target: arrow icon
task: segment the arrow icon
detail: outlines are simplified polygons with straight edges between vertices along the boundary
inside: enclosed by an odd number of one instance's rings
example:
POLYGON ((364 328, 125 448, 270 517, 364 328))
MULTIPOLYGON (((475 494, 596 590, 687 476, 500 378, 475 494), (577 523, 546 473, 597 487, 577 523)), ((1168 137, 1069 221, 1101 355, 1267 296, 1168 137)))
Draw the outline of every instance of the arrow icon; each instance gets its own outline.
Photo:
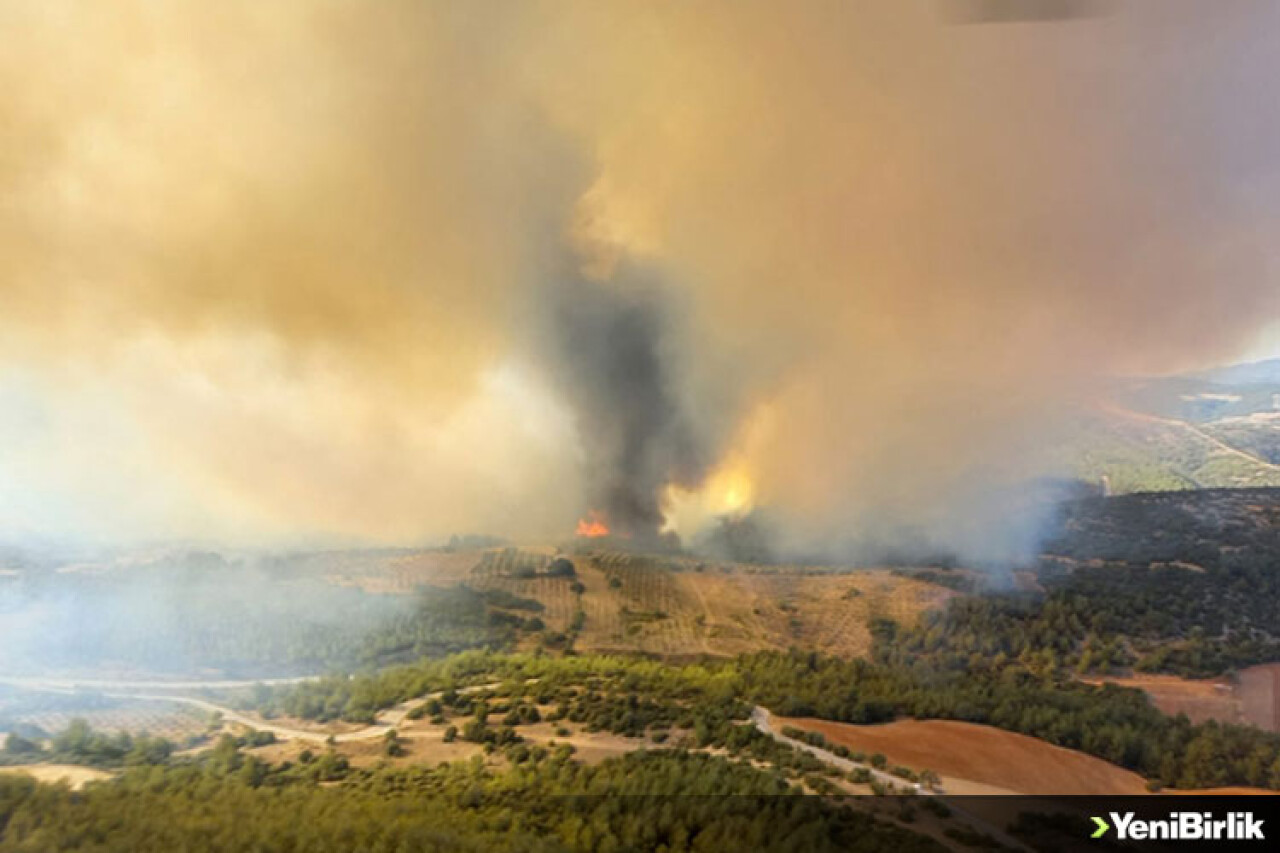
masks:
POLYGON ((1090 837, 1096 839, 1104 835, 1110 828, 1106 821, 1099 817, 1095 816, 1091 818, 1097 826, 1097 828, 1090 837))

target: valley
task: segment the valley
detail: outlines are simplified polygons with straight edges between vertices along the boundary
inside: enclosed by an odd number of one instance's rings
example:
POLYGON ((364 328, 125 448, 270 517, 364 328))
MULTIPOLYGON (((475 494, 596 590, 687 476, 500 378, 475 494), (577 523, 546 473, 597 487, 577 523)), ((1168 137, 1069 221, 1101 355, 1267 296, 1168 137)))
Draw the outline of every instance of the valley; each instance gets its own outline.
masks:
POLYGON ((22 625, 27 613, 53 613, 87 591, 105 591, 95 612, 76 627, 94 642, 54 647, 43 664, 32 643, 8 647, 12 667, 0 680, 0 727, 13 734, 0 756, 9 778, 64 778, 90 792, 105 782, 125 786, 140 771, 249 779, 254 788, 381 787, 410 774, 472 772, 491 784, 559 761, 608 774, 663 759, 697 774, 743 773, 734 791, 759 784, 822 796, 863 795, 854 810, 906 827, 949 850, 965 837, 1020 847, 1008 823, 964 810, 891 809, 876 800, 969 796, 1263 793, 1280 788, 1280 735, 1276 731, 1274 606, 1280 593, 1269 563, 1280 536, 1280 490, 1252 489, 1083 497, 1063 503, 1046 533, 1043 554, 1009 575, 942 564, 890 567, 738 562, 685 553, 646 553, 590 540, 548 545, 507 544, 255 557, 179 553, 146 561, 119 561, 67 572, 37 565, 10 573, 0 604, 22 625), (226 607, 184 620, 181 599, 167 597, 176 577, 185 589, 218 582, 226 607), (126 618, 157 599, 179 609, 138 638, 126 618))

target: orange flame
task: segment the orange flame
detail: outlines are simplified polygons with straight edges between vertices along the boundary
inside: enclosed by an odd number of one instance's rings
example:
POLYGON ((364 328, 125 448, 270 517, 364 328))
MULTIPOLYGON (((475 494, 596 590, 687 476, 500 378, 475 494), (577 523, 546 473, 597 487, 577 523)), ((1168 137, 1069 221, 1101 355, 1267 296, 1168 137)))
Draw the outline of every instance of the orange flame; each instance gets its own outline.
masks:
POLYGON ((590 511, 585 518, 579 520, 575 531, 577 536, 588 538, 597 538, 607 536, 611 533, 602 514, 597 511, 590 511))

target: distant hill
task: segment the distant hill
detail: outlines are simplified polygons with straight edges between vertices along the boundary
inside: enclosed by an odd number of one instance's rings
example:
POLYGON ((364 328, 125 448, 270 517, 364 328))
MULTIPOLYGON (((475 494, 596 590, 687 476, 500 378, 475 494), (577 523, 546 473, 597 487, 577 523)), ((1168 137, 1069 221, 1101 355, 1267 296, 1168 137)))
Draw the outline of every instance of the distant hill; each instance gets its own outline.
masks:
POLYGON ((1280 552, 1280 488, 1256 489, 1206 489, 1193 492, 1132 494, 1105 499, 1086 498, 1064 504, 1053 526, 1046 531, 1045 552, 1083 564, 1120 562, 1140 566, 1163 564, 1195 564, 1199 567, 1218 568, 1228 557, 1237 564, 1249 561, 1269 567, 1276 553, 1280 552))
POLYGON ((1085 480, 1104 483, 1112 493, 1189 489, 1280 486, 1280 358, 1177 376, 1117 380, 1094 409, 1080 414, 1072 438, 1063 449, 1069 469, 1085 480))
POLYGON ((1243 386, 1258 385, 1280 385, 1280 358, 1271 359, 1217 368, 1190 375, 1194 378, 1218 385, 1243 386))

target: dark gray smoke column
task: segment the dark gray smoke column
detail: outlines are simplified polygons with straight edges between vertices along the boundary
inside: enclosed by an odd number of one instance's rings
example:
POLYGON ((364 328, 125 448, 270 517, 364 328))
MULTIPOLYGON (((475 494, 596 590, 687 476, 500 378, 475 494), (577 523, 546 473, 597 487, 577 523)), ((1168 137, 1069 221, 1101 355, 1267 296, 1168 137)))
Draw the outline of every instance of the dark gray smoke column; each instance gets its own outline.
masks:
POLYGON ((623 265, 605 281, 592 281, 572 272, 550 287, 548 297, 553 368, 564 400, 573 408, 585 455, 588 509, 603 512, 612 532, 644 542, 656 539, 663 521, 661 498, 666 485, 697 486, 714 463, 728 422, 724 410, 717 412, 697 386, 706 365, 696 364, 691 340, 670 292, 652 270, 623 265))

